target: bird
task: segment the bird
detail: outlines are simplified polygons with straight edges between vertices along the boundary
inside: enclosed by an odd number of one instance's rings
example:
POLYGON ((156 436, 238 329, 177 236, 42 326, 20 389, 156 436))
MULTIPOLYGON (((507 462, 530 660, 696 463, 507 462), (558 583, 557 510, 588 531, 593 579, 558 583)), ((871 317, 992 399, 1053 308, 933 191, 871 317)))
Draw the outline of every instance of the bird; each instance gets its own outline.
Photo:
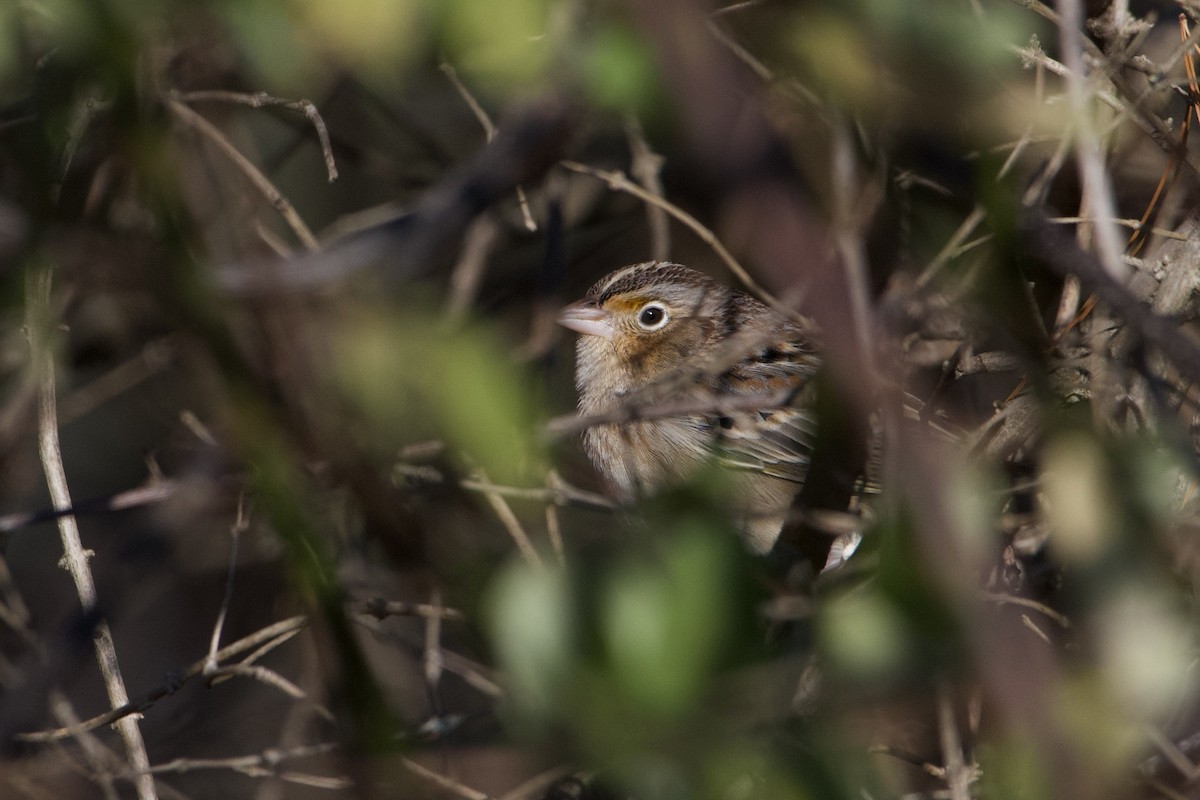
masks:
POLYGON ((563 308, 557 322, 578 334, 575 375, 579 414, 588 424, 583 434, 583 448, 599 474, 622 501, 631 501, 685 481, 713 459, 731 471, 733 517, 752 552, 770 551, 806 478, 815 435, 815 419, 806 404, 806 390, 821 364, 812 325, 775 310, 747 294, 688 267, 670 262, 648 261, 617 269, 595 283, 582 299, 563 308))

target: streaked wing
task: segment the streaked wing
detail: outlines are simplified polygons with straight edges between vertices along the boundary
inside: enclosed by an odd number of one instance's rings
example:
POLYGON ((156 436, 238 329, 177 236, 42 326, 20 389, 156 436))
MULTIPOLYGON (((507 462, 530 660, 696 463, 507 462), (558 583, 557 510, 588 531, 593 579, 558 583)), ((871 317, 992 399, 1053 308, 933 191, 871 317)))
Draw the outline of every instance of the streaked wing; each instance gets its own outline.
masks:
POLYGON ((718 420, 718 453, 722 463, 735 468, 752 470, 799 483, 805 479, 816 432, 816 420, 808 410, 794 405, 808 380, 820 365, 817 357, 808 349, 796 342, 784 341, 756 348, 748 357, 720 376, 716 383, 720 392, 743 396, 753 395, 786 400, 782 406, 733 413, 718 420))
POLYGON ((717 451, 721 463, 734 468, 751 470, 800 483, 805 479, 816 434, 816 421, 809 411, 799 408, 785 407, 777 409, 746 413, 722 419, 717 451))

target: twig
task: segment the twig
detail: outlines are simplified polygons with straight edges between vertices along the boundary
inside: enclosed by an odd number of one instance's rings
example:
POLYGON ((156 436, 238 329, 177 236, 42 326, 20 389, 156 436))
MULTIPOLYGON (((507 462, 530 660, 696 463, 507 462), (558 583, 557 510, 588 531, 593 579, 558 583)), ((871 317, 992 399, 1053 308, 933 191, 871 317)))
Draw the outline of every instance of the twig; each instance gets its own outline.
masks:
POLYGON ((1047 645, 1053 644, 1048 635, 1037 626, 1028 615, 1023 613, 1020 617, 1023 625, 1030 630, 1047 645))
POLYGON ((574 161, 565 160, 560 163, 564 168, 574 172, 591 176, 605 182, 611 190, 625 192, 647 203, 660 206, 670 215, 693 231, 703 242, 709 246, 735 276, 750 290, 775 309, 788 316, 794 316, 794 312, 782 304, 754 280, 746 270, 725 247, 714 233, 685 211, 669 201, 655 195, 628 178, 623 172, 604 170, 574 161))
POLYGON ((937 691, 937 699, 939 738, 941 746, 945 773, 945 780, 949 788, 951 800, 971 800, 969 788, 975 777, 975 770, 965 763, 963 749, 950 690, 942 684, 937 691))
POLYGON ((62 425, 83 416, 111 398, 115 397, 152 376, 165 370, 175 357, 175 343, 169 335, 147 342, 139 353, 120 363, 86 385, 72 392, 59 402, 59 420, 62 425))
MULTIPOLYGON (((27 323, 32 364, 38 387, 38 438, 40 455, 53 507, 60 510, 70 508, 72 504, 62 459, 58 433, 54 355, 51 336, 51 273, 47 268, 35 272, 31 269, 28 276, 27 305, 27 323)), ((96 592, 88 561, 90 553, 83 548, 75 516, 65 515, 58 518, 58 527, 64 551, 63 561, 74 582, 81 607, 86 613, 96 609, 96 592)), ((118 709, 128 704, 128 695, 123 681, 111 631, 107 621, 101 619, 92 634, 96 656, 111 706, 118 709)), ((125 746, 126 754, 134 770, 143 771, 149 762, 141 732, 135 719, 122 717, 117 727, 125 746)), ((147 775, 135 780, 139 800, 154 800, 157 796, 153 779, 147 775)))
POLYGON ((302 113, 312 124, 317 134, 327 170, 328 180, 331 184, 339 178, 327 129, 321 114, 313 103, 307 99, 289 100, 272 96, 264 92, 246 93, 217 90, 202 90, 175 94, 182 101, 188 103, 210 101, 226 102, 246 105, 253 108, 261 108, 271 106, 287 108, 302 113))
POLYGON ((503 496, 492 489, 489 480, 483 471, 479 470, 478 484, 480 489, 514 542, 518 550, 528 563, 536 567, 544 566, 541 558, 521 524, 503 496))
POLYGON ((167 96, 166 105, 179 120, 212 142, 243 173, 287 223, 303 246, 310 251, 317 251, 319 246, 316 238, 290 202, 258 168, 236 148, 217 127, 174 96, 167 96))
MULTIPOLYGON (((120 800, 120 793, 116 788, 114 778, 124 767, 119 756, 102 742, 95 734, 89 731, 80 734, 76 740, 91 771, 89 778, 98 785, 105 800, 120 800)), ((69 700, 60 688, 49 691, 48 704, 54 719, 63 725, 73 725, 78 723, 79 719, 69 700)), ((65 750, 60 744, 56 749, 65 750)))
POLYGON ((561 765, 544 771, 528 779, 499 797, 497 800, 529 800, 529 798, 544 796, 548 788, 552 785, 575 772, 573 767, 566 765, 561 765))
POLYGON ((1000 604, 1016 605, 1035 610, 1050 618, 1064 629, 1068 629, 1072 627, 1070 619, 1061 613, 1040 602, 1031 599, 999 592, 982 592, 984 599, 1000 604))
POLYGON ((1104 221, 1093 215, 1082 215, 1078 216, 1060 216, 1048 218, 1048 221, 1060 224, 1083 224, 1092 225, 1102 221, 1115 225, 1129 228, 1136 232, 1148 230, 1156 235, 1180 241, 1187 241, 1187 235, 1174 231, 1155 227, 1147 226, 1143 220, 1128 218, 1111 218, 1104 221))
MULTIPOLYGON (((1001 180, 1010 170, 1033 139, 1034 120, 1030 119, 1020 137, 998 172, 996 177, 997 181, 1001 180)), ((1034 80, 1034 105, 1040 107, 1045 103, 1045 67, 1040 61, 1034 64, 1035 73, 1034 80)))
POLYGON ((1147 725, 1144 729, 1148 739, 1159 750, 1162 755, 1187 781, 1191 782, 1200 778, 1200 768, 1173 742, 1156 727, 1147 725))
POLYGON ((180 482, 170 479, 153 479, 142 486, 112 495, 78 502, 68 508, 58 509, 42 509, 30 512, 21 512, 0 516, 0 533, 9 532, 32 525, 69 516, 75 517, 87 513, 123 510, 166 500, 174 494, 181 486, 180 482))
POLYGON ((858 190, 858 173, 853 144, 845 124, 835 125, 831 154, 834 200, 834 235, 844 268, 847 301, 852 318, 849 327, 857 339, 857 354, 866 361, 858 367, 874 372, 871 356, 875 351, 872 345, 871 328, 872 315, 870 305, 867 271, 867 259, 862 227, 877 205, 878 197, 869 197, 869 182, 864 190, 858 190))
POLYGON ((959 247, 962 243, 978 226, 986 217, 986 213, 982 207, 977 205, 958 227, 942 248, 923 270, 917 278, 914 285, 918 289, 924 288, 933 279, 943 266, 959 253, 959 247))
MULTIPOLYGON (((14 738, 20 741, 46 743, 76 736, 83 732, 116 722, 130 715, 143 712, 153 706, 157 701, 181 688, 187 681, 202 674, 208 659, 207 655, 193 663, 183 671, 171 674, 164 684, 121 706, 74 725, 43 731, 16 734, 14 738)), ((221 649, 216 655, 218 661, 226 660, 289 632, 300 630, 309 624, 307 617, 298 615, 272 624, 221 649)))
MULTIPOLYGON (((1009 45, 1009 50, 1019 56, 1026 63, 1032 65, 1040 65, 1050 72, 1063 78, 1070 79, 1071 68, 1045 54, 1040 48, 1009 45)), ((1125 113, 1126 109, 1119 98, 1111 92, 1102 90, 1096 92, 1096 96, 1106 105, 1119 112, 1125 113)))
POLYGON ((208 674, 214 682, 232 677, 247 677, 277 689, 294 699, 305 701, 320 716, 331 723, 335 720, 334 715, 321 704, 311 699, 304 690, 274 670, 260 665, 241 663, 218 668, 208 674))
POLYGON ((391 601, 378 597, 354 603, 354 608, 357 613, 365 614, 379 619, 383 619, 389 616, 409 616, 432 617, 457 621, 461 621, 467 619, 461 610, 443 606, 399 601, 391 601))
MULTIPOLYGON (((609 498, 599 494, 581 490, 561 480, 554 488, 536 488, 514 487, 481 482, 473 479, 464 479, 458 482, 460 487, 469 491, 482 492, 487 491, 506 497, 537 502, 548 502, 560 506, 577 506, 608 510, 615 508, 617 504, 609 498)), ((548 428, 556 423, 582 418, 567 415, 548 422, 548 428)), ((568 430, 561 432, 547 430, 554 436, 562 436, 575 431, 568 430)), ((583 425, 576 430, 582 430, 589 425, 583 425)))
POLYGON ((490 116, 460 79, 454 66, 447 62, 439 64, 439 69, 448 79, 464 101, 484 130, 485 140, 489 142, 495 137, 497 130, 490 116))
POLYGON ((272 638, 262 643, 254 650, 245 657, 240 663, 244 665, 249 665, 254 663, 280 647, 299 633, 299 630, 289 630, 283 632, 272 638))
MULTIPOLYGON (((629 143, 631 158, 630 171, 635 180, 649 192, 662 199, 665 195, 660 174, 665 158, 651 149, 636 117, 630 116, 626 123, 626 136, 629 143)), ((667 212, 660 204, 645 204, 651 244, 650 249, 651 257, 658 261, 667 261, 670 257, 669 222, 667 212)))
POLYGON ((745 10, 762 4, 766 0, 742 0, 741 2, 737 2, 714 9, 710 14, 714 17, 720 16, 745 10))
POLYGON ((1191 382, 1200 382, 1200 343, 1193 336, 1181 329, 1175 320, 1157 314, 1104 269, 1093 257, 1079 249, 1074 240, 1043 217, 1028 214, 1021 223, 1031 253, 1061 275, 1077 275, 1083 284, 1125 321, 1143 340, 1157 348, 1191 382))
POLYGON ((230 551, 229 562, 224 593, 210 641, 209 657, 203 671, 206 676, 212 675, 218 667, 216 657, 225 620, 234 589, 238 552, 241 532, 248 528, 248 522, 245 516, 244 507, 244 494, 239 496, 235 521, 230 527, 230 551))
MULTIPOLYGON (((440 71, 447 77, 468 106, 479 122, 485 133, 485 141, 490 142, 496 137, 497 129, 486 111, 460 79, 455 68, 447 62, 443 62, 439 67, 440 71)), ((538 228, 530 210, 527 198, 522 185, 515 185, 515 191, 526 229, 530 232, 536 232, 538 228)))
POLYGON ((465 235, 458 259, 451 273, 449 296, 447 302, 446 315, 452 321, 459 321, 467 312, 474 301, 490 255, 499 236, 500 228, 491 216, 481 215, 470 224, 465 235))
POLYGON ((443 659, 445 668, 462 678, 464 682, 491 698, 498 699, 505 695, 505 691, 494 675, 482 665, 464 656, 449 650, 443 650, 443 659))
POLYGON ((489 800, 489 796, 485 793, 478 791, 439 773, 435 772, 413 760, 403 756, 400 761, 405 767, 415 774, 445 789, 466 800, 489 800))
POLYGON ((394 282, 425 274, 432 268, 431 258, 437 252, 460 241, 467 224, 488 207, 509 195, 516 185, 538 179, 556 163, 575 125, 575 118, 563 100, 553 95, 525 104, 491 143, 424 193, 409 214, 349 233, 320 251, 272 263, 234 261, 214 268, 214 279, 225 293, 257 295, 311 289, 344 279, 382 261, 388 265, 387 278, 394 282))
POLYGON ((83 137, 95 116, 97 111, 108 105, 94 96, 88 96, 80 102, 74 113, 69 127, 67 141, 62 154, 59 166, 57 178, 50 188, 50 196, 53 202, 57 203, 66 176, 83 137))
MULTIPOLYGON (((442 617, 438 615, 429 615, 424 617, 425 636, 423 660, 424 674, 427 686, 431 692, 436 690, 443 670, 444 662, 441 645, 442 617)), ((439 590, 435 585, 431 591, 429 606, 441 607, 441 596, 439 590)))
POLYGON ((607 412, 590 415, 569 414, 553 418, 546 423, 543 430, 546 435, 553 439, 581 432, 596 425, 618 424, 669 417, 692 415, 709 415, 728 416, 731 412, 777 408, 787 404, 796 393, 791 388, 777 392, 730 397, 714 395, 710 398, 675 401, 667 401, 646 405, 633 404, 619 407, 607 412))
POLYGON ((1109 179, 1090 107, 1083 60, 1083 34, 1084 14, 1079 0, 1058 0, 1060 43, 1067 72, 1065 76, 1068 97, 1079 137, 1076 147, 1077 166, 1086 202, 1092 214, 1099 218, 1094 229, 1093 240, 1100 262, 1112 278, 1121 281, 1127 280, 1131 270, 1121 259, 1123 251, 1115 226, 1109 221, 1117 217, 1109 179))
POLYGON ((299 746, 289 750, 268 749, 259 754, 218 759, 179 758, 150 768, 150 772, 156 774, 170 773, 183 774, 191 771, 220 769, 236 771, 251 777, 274 777, 294 783, 333 790, 350 788, 354 784, 347 778, 333 778, 279 770, 279 765, 287 761, 335 752, 339 749, 339 745, 333 743, 299 746))
MULTIPOLYGON (((557 504, 548 502, 545 507, 547 534, 556 557, 560 566, 566 563, 557 504)), ((565 486, 569 488, 555 470, 550 470, 547 474, 546 480, 547 488, 553 492, 558 490, 565 486)))

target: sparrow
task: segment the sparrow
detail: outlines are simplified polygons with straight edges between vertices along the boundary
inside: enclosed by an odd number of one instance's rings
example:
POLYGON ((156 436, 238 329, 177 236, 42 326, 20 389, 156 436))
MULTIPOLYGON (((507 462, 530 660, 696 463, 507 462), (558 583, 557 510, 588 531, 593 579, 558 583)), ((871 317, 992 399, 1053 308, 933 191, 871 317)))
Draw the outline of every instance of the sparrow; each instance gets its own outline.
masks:
POLYGON ((651 261, 618 269, 594 284, 583 299, 562 309, 558 323, 578 333, 575 379, 580 416, 596 420, 583 433, 583 446, 594 467, 624 502, 687 480, 713 459, 728 468, 733 485, 734 518, 752 551, 769 552, 805 479, 815 434, 815 419, 804 406, 804 389, 820 365, 811 328, 708 276, 679 264, 651 261))

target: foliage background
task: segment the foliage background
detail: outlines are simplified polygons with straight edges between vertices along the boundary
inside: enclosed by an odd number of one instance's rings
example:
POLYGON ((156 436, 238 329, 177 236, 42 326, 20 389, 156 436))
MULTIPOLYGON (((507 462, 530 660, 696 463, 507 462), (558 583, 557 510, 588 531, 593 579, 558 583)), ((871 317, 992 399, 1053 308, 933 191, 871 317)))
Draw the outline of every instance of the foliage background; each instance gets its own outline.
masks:
POLYGON ((0 7, 0 727, 5 797, 900 797, 1195 797, 1198 789, 1196 427, 1196 157, 1189 142, 1197 52, 1190 3, 966 0, 758 1, 711 7, 683 0, 613 2, 28 0, 0 7), (653 258, 683 262, 795 307, 823 328, 827 361, 816 408, 822 432, 799 523, 766 559, 742 551, 708 477, 627 510, 613 510, 574 440, 571 340, 554 326, 555 310, 614 267, 653 258), (843 567, 817 575, 835 535, 859 531, 864 543, 843 567), (82 538, 74 578, 60 565, 76 518, 82 538), (104 715, 122 683, 140 715, 104 715), (121 670, 104 680, 95 655, 108 641, 121 670))

